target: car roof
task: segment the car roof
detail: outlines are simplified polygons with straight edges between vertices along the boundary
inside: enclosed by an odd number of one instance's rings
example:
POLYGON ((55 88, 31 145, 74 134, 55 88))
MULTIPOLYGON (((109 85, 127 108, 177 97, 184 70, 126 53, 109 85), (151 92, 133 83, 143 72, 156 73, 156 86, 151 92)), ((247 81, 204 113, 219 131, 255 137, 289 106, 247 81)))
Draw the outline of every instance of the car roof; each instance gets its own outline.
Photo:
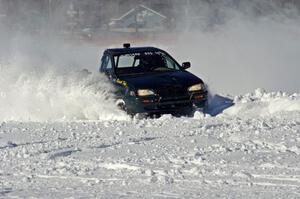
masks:
POLYGON ((152 47, 131 47, 127 48, 114 48, 108 49, 104 52, 109 53, 113 55, 117 55, 131 53, 136 53, 149 52, 160 51, 164 52, 164 51, 158 48, 152 47))

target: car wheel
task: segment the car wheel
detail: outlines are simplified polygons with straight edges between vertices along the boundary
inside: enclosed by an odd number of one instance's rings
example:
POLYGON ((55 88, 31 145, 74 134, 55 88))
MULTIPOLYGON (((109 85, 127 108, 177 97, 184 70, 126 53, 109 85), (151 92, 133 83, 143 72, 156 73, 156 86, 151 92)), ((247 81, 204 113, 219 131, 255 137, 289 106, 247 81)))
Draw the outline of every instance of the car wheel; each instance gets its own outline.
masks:
POLYGON ((122 99, 118 99, 116 102, 116 104, 119 109, 124 111, 127 112, 126 104, 124 100, 122 99))
POLYGON ((133 118, 138 114, 135 114, 129 111, 124 100, 122 99, 118 99, 116 102, 117 107, 121 110, 125 112, 127 113, 125 114, 127 114, 132 118, 133 118))

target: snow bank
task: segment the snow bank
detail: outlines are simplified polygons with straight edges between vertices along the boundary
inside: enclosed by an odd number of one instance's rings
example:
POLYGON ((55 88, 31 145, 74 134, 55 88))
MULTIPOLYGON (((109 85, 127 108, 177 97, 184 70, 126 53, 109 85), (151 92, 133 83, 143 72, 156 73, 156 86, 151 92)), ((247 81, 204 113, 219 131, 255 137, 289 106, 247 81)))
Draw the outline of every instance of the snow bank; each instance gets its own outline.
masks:
POLYGON ((223 112, 226 115, 241 115, 253 117, 258 116, 265 116, 277 114, 285 112, 300 112, 300 94, 294 94, 290 95, 284 92, 273 92, 269 93, 261 89, 257 89, 254 93, 250 93, 242 96, 236 96, 233 101, 234 105, 223 112))

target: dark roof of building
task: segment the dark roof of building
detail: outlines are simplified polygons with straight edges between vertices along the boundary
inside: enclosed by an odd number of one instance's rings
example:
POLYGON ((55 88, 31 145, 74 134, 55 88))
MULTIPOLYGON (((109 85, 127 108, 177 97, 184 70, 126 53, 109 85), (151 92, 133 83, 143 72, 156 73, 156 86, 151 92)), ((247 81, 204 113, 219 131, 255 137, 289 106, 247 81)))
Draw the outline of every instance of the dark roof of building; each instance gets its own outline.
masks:
POLYGON ((115 48, 107 49, 106 52, 107 52, 114 55, 122 54, 133 53, 139 53, 148 52, 161 51, 163 50, 153 47, 131 47, 129 48, 115 48))

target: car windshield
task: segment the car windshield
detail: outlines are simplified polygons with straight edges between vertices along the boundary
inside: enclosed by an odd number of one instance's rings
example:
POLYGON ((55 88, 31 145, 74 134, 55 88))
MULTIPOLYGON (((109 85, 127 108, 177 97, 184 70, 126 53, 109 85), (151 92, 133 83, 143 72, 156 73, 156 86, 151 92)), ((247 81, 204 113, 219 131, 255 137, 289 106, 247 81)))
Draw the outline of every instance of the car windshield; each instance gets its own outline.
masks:
POLYGON ((180 70, 180 67, 175 60, 168 55, 163 52, 157 51, 155 52, 151 52, 133 53, 125 54, 114 56, 114 58, 116 69, 116 73, 119 75, 136 75, 148 73, 159 73, 171 71, 175 71, 180 70))

